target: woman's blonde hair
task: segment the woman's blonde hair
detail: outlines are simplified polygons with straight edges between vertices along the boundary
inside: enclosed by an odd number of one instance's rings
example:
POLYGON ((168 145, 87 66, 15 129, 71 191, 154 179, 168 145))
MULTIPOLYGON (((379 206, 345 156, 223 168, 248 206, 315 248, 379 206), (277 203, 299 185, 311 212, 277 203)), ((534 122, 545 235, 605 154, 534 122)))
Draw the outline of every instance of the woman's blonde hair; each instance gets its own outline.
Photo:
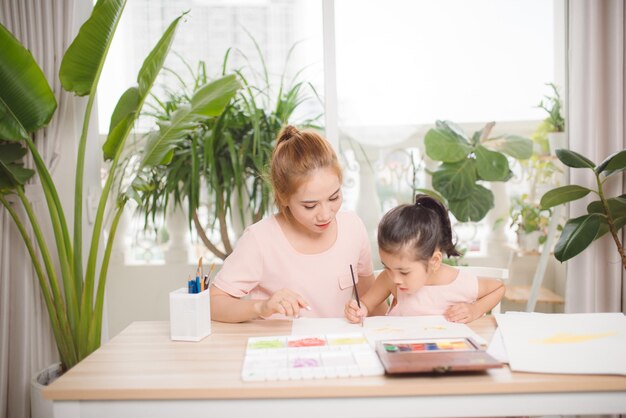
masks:
POLYGON ((312 171, 323 168, 332 168, 337 175, 341 184, 343 178, 341 169, 335 152, 327 140, 314 131, 310 130, 301 130, 291 125, 286 125, 278 134, 275 147, 272 154, 270 170, 270 181, 273 187, 275 202, 280 212, 286 215, 290 215, 287 205, 289 199, 312 171))

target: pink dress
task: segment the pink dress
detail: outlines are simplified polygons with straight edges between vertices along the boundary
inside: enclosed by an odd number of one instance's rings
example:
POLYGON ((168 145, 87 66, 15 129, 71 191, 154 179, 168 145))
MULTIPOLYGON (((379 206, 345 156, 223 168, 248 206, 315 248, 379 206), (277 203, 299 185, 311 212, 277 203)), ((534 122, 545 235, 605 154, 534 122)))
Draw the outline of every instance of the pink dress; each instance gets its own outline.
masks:
MULTIPOLYGON (((354 211, 339 211, 336 217, 338 230, 336 242, 326 251, 316 254, 302 254, 295 250, 288 241, 274 216, 266 218, 247 228, 214 280, 214 286, 235 297, 241 297, 249 295, 251 299, 267 299, 276 291, 286 288, 300 294, 311 307, 311 311, 301 310, 299 315, 311 317, 343 317, 345 303, 352 297, 353 285, 350 269, 352 263, 356 281, 360 276, 367 276, 373 274, 373 265, 367 232, 362 221, 354 211)), ((280 318, 279 314, 271 317, 280 318)))
POLYGON ((459 273, 454 281, 445 285, 427 285, 414 294, 408 294, 404 292, 397 291, 397 304, 386 314, 392 316, 442 315, 449 306, 456 303, 471 303, 475 302, 478 296, 478 280, 476 276, 466 271, 459 270, 459 273))

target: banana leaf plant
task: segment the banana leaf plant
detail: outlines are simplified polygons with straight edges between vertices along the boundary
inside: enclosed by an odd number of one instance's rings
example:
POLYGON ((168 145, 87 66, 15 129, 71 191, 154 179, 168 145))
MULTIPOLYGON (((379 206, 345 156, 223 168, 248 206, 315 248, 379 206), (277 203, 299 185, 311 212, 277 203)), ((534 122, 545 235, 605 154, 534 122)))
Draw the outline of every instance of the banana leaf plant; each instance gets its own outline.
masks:
POLYGON ((556 188, 545 193, 542 197, 540 203, 543 209, 547 209, 583 198, 592 193, 598 198, 587 205, 587 214, 567 220, 554 251, 556 259, 562 262, 569 260, 582 252, 594 241, 608 233, 612 236, 622 261, 623 266, 626 270, 626 258, 623 245, 617 233, 626 225, 626 194, 615 197, 607 197, 604 191, 604 185, 610 177, 623 172, 626 167, 626 150, 616 152, 597 165, 586 157, 574 151, 559 148, 556 152, 557 158, 565 165, 572 168, 581 168, 590 170, 595 178, 596 188, 592 189, 583 186, 572 184, 556 188))
MULTIPOLYGON (((57 104, 48 81, 28 50, 4 27, 0 25, 0 104, 0 178, 0 201, 14 221, 30 256, 49 316, 63 370, 69 369, 100 346, 104 297, 108 265, 118 223, 129 197, 125 190, 112 188, 116 178, 132 176, 119 161, 126 147, 126 140, 161 69, 173 41, 176 29, 183 15, 174 19, 144 61, 137 78, 137 85, 129 88, 121 97, 113 113, 110 130, 104 149, 105 158, 109 160, 108 173, 99 202, 91 237, 82 233, 83 183, 89 123, 101 72, 116 29, 126 4, 126 0, 99 0, 64 55, 58 72, 64 89, 79 96, 88 96, 81 135, 78 144, 76 164, 73 232, 68 228, 67 219, 50 173, 36 147, 31 134, 46 126, 54 116, 57 104), (48 242, 42 231, 42 226, 24 192, 26 183, 37 174, 45 197, 55 244, 48 242), (29 152, 35 168, 24 168, 23 158, 29 152), (91 240, 85 264, 82 252, 83 240, 91 240), (104 252, 100 247, 107 231, 104 252), (33 230, 33 239, 27 232, 33 230)), ((233 75, 201 89, 193 107, 180 119, 187 120, 201 114, 219 115, 239 86, 233 75)), ((174 137, 166 130, 151 144, 154 158, 144 164, 158 164, 158 150, 167 150, 174 137)))
MULTIPOLYGON (((264 177, 270 160, 276 136, 284 124, 291 123, 294 112, 302 102, 310 98, 304 94, 304 89, 311 86, 297 79, 289 83, 282 78, 275 97, 271 96, 270 80, 258 44, 252 38, 261 59, 260 77, 253 77, 252 68, 234 70, 243 87, 230 101, 219 116, 208 115, 193 122, 171 150, 173 157, 170 164, 143 167, 139 180, 133 185, 140 203, 138 210, 145 218, 145 225, 158 216, 166 216, 169 199, 174 199, 175 206, 187 204, 187 213, 190 224, 194 224, 198 236, 208 250, 220 259, 224 259, 234 250, 229 232, 234 221, 238 218, 243 227, 260 220, 267 212, 270 204, 270 188, 264 177), (202 206, 206 204, 209 210, 206 218, 200 215, 202 206), (200 195, 207 196, 208 202, 202 202, 200 195)), ((185 82, 177 75, 181 85, 176 91, 170 91, 164 99, 155 98, 157 103, 150 113, 161 127, 175 123, 178 112, 193 102, 192 98, 199 87, 208 80, 204 62, 200 61, 195 71, 185 62, 191 76, 191 82, 185 82)), ((305 127, 316 127, 315 118, 303 120, 299 125, 305 127)), ((229 49, 223 61, 222 72, 228 67, 229 49)))
POLYGON ((489 138, 490 133, 495 123, 489 123, 482 129, 468 137, 459 126, 449 121, 437 121, 436 126, 427 132, 424 139, 426 154, 430 159, 442 162, 432 173, 432 186, 436 192, 421 190, 435 195, 446 202, 450 211, 459 222, 481 221, 494 206, 494 194, 480 183, 484 182, 507 182, 513 174, 509 166, 507 155, 520 160, 529 159, 532 154, 532 140, 519 136, 511 135, 489 138))

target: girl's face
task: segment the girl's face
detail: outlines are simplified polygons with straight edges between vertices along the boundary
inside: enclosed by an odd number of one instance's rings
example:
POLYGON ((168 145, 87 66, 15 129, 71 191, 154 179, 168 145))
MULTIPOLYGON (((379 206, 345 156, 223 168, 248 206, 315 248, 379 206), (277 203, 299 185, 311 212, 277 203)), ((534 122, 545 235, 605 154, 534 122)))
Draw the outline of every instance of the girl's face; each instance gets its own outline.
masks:
POLYGON ((341 207, 342 201, 341 185, 338 177, 332 168, 322 168, 312 172, 289 199, 287 205, 296 221, 307 231, 314 234, 323 234, 335 221, 335 216, 341 207))
POLYGON ((437 266, 437 257, 439 257, 440 252, 435 252, 430 261, 416 261, 410 251, 404 249, 396 253, 389 253, 379 249, 381 261, 387 273, 391 278, 396 286, 398 291, 412 294, 420 290, 424 285, 428 284, 428 281, 437 266))

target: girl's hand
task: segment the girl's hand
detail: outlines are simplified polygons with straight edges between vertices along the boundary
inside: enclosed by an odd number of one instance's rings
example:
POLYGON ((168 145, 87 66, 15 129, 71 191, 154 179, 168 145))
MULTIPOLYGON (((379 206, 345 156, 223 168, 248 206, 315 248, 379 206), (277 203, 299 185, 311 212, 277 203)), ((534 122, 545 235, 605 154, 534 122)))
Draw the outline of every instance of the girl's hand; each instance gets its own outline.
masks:
POLYGON ((352 323, 361 323, 364 318, 368 316, 368 310, 367 306, 363 303, 361 303, 361 308, 358 307, 356 300, 351 300, 347 303, 346 303, 344 312, 347 320, 352 323))
POLYGON ((476 319, 481 316, 481 313, 476 309, 475 305, 467 303, 460 303, 449 306, 443 314, 446 320, 451 322, 466 323, 470 322, 476 319))
POLYGON ((257 305, 257 312, 261 318, 266 318, 276 313, 282 314, 286 316, 297 318, 301 308, 310 309, 308 303, 298 294, 288 289, 281 289, 273 294, 270 298, 257 305))

